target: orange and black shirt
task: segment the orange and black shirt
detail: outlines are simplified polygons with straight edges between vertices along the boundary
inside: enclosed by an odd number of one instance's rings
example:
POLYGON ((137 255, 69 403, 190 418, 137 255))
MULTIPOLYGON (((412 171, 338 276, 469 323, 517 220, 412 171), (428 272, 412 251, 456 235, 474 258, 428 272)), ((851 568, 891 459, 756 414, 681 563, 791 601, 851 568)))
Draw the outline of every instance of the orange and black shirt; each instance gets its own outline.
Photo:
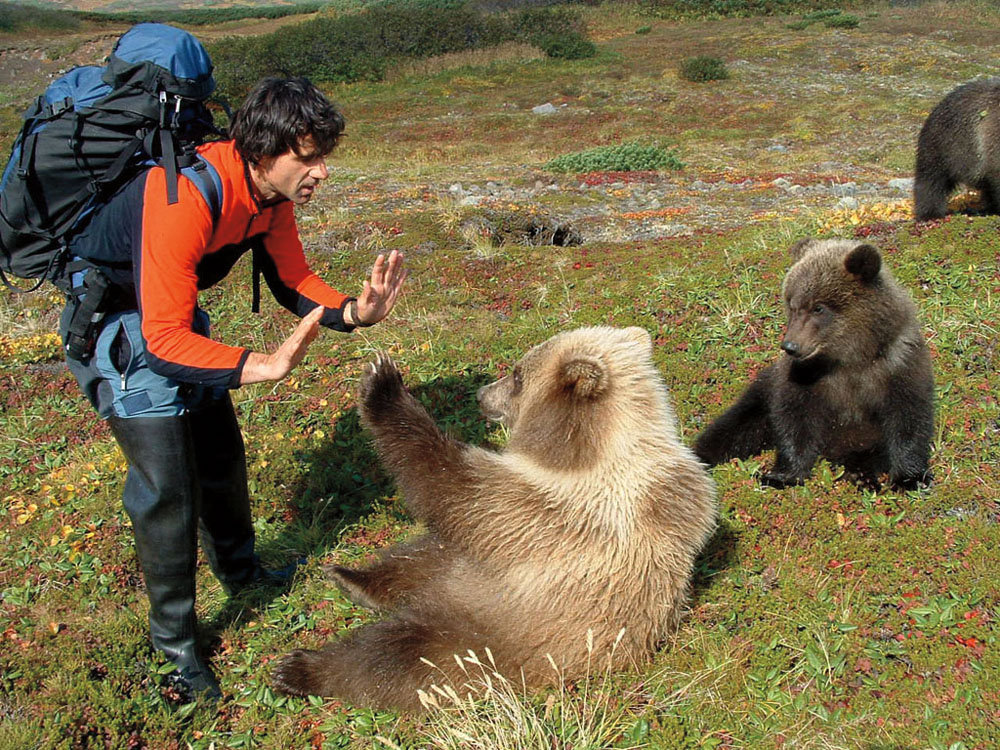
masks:
POLYGON ((292 204, 288 200, 263 205, 243 160, 230 140, 205 144, 198 149, 201 156, 216 168, 222 183, 220 217, 214 222, 206 201, 197 187, 183 176, 179 181, 179 201, 167 204, 164 168, 156 166, 119 193, 102 211, 79 240, 88 244, 86 257, 100 263, 102 259, 112 266, 126 258, 131 277, 123 283, 133 286, 142 321, 148 364, 155 373, 181 381, 236 388, 250 350, 214 341, 192 330, 199 291, 215 285, 229 273, 236 261, 256 244, 264 251, 257 255, 262 273, 278 303, 302 317, 319 304, 327 308, 320 323, 335 330, 352 330, 343 321, 343 309, 351 298, 334 290, 308 268, 297 229, 292 204))

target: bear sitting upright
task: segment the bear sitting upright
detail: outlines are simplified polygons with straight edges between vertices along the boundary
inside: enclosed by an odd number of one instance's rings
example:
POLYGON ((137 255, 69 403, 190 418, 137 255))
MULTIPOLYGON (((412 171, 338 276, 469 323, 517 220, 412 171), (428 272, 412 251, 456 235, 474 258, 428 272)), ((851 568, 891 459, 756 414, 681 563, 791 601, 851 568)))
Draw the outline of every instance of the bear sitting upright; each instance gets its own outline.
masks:
POLYGON ((949 195, 957 185, 964 184, 979 189, 990 213, 1000 213, 1000 79, 971 81, 954 89, 937 104, 927 118, 918 137, 914 184, 914 213, 917 220, 939 218, 945 216, 949 195))
POLYGON ((775 465, 761 480, 776 488, 804 482, 820 455, 843 466, 859 481, 876 487, 883 472, 898 487, 911 488, 930 482, 928 464, 933 428, 933 381, 930 356, 917 320, 915 304, 882 264, 880 254, 873 246, 848 240, 803 239, 789 249, 795 262, 786 275, 782 288, 788 326, 781 346, 787 356, 763 370, 736 403, 698 435, 694 452, 711 466, 735 457, 745 458, 776 447, 775 465))
POLYGON ((420 709, 419 691, 448 683, 461 693, 470 678, 455 661, 471 650, 486 664, 489 652, 497 670, 514 684, 539 685, 582 676, 608 654, 618 668, 647 661, 657 643, 676 626, 684 608, 695 558, 715 526, 714 486, 703 466, 679 439, 666 387, 653 364, 651 339, 644 330, 597 327, 561 333, 530 350, 504 378, 479 390, 478 398, 484 415, 509 427, 508 449, 498 453, 447 438, 406 388, 394 363, 382 357, 365 370, 359 392, 361 417, 413 514, 427 525, 426 533, 387 550, 377 562, 363 569, 332 568, 332 577, 353 601, 388 615, 317 651, 296 650, 284 657, 274 673, 275 686, 288 694, 336 696, 357 705, 420 709))

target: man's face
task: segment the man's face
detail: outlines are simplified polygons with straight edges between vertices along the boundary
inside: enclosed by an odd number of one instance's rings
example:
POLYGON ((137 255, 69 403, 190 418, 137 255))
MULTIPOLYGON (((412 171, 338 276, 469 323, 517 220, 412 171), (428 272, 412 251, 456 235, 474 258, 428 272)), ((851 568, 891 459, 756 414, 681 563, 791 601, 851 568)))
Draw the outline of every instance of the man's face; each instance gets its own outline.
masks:
POLYGON ((317 185, 328 177, 328 172, 325 162, 325 155, 319 152, 311 136, 306 136, 299 140, 299 150, 291 150, 276 157, 261 160, 259 164, 251 168, 251 174, 264 200, 268 201, 283 197, 298 205, 302 205, 309 202, 317 185))

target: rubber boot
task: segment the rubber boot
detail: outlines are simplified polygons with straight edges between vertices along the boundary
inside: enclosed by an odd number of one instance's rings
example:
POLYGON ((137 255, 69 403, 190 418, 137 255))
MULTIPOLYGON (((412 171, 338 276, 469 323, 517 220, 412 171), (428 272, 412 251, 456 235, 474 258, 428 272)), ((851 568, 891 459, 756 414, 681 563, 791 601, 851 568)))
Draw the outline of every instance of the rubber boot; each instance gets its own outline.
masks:
POLYGON ((248 491, 245 446, 231 400, 228 393, 203 408, 190 413, 192 435, 194 440, 198 479, 201 491, 200 520, 199 527, 203 549, 214 573, 229 594, 234 595, 249 586, 259 583, 283 584, 291 578, 298 563, 276 571, 263 569, 255 552, 255 534, 252 521, 248 491))
POLYGON ((150 603, 149 623, 152 642, 178 669, 169 679, 188 699, 198 696, 216 700, 222 695, 217 679, 199 651, 196 638, 195 585, 197 522, 200 499, 195 468, 194 443, 188 416, 108 418, 109 425, 129 464, 123 499, 123 504, 132 521, 136 547, 150 603))

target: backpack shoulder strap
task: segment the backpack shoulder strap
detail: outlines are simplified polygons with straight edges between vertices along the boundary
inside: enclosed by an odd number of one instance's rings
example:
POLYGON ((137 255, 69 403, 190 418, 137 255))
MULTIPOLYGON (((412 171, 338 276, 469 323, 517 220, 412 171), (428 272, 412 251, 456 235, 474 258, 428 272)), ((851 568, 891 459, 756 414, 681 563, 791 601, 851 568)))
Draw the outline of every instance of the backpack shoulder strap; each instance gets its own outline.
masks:
POLYGON ((222 209, 222 181, 216 168, 208 161, 198 155, 192 165, 182 169, 181 173, 194 183, 205 200, 210 210, 214 227, 218 226, 222 209))

